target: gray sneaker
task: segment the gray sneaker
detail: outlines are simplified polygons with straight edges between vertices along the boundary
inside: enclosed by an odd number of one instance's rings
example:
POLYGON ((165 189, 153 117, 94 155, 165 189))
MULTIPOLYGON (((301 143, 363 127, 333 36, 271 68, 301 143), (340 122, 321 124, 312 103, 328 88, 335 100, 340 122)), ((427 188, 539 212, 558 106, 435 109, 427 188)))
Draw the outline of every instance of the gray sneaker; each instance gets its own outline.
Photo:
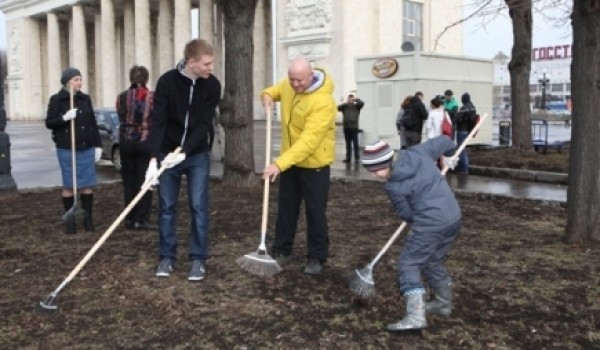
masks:
POLYGON ((203 279, 204 279, 205 273, 205 269, 204 262, 200 260, 193 260, 189 271, 188 280, 191 281, 199 281, 203 279))
POLYGON ((274 258, 277 263, 280 267, 283 267, 289 263, 290 257, 280 253, 276 253, 275 255, 274 253, 274 258))
POLYGON ((173 271, 173 261, 169 258, 164 258, 162 259, 161 259, 158 265, 156 272, 156 276, 159 277, 169 277, 170 275, 173 271))
POLYGON ((322 266, 319 260, 315 258, 309 258, 304 270, 304 273, 308 274, 319 275, 322 269, 322 266))

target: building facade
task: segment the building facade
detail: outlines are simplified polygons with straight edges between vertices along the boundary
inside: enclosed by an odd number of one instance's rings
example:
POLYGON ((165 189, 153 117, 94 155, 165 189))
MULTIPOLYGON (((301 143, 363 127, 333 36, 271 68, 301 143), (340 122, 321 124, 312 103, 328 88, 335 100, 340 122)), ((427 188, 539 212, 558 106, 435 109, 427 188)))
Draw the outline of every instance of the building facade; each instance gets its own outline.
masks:
MULTIPOLYGON (((558 44, 533 48, 531 52, 530 99, 532 111, 541 108, 566 112, 571 110, 571 83, 570 72, 572 57, 572 44, 558 44)), ((494 104, 505 109, 510 105, 511 92, 510 75, 508 68, 509 57, 500 51, 494 58, 494 104)))
MULTIPOLYGON (((128 87, 128 70, 134 63, 149 67, 151 89, 161 73, 173 67, 181 59, 183 48, 194 32, 213 43, 216 49, 216 76, 222 80, 226 73, 223 63, 224 48, 222 15, 213 0, 0 0, 0 9, 5 13, 7 33, 7 53, 8 67, 6 104, 9 118, 15 120, 44 120, 48 98, 60 89, 60 74, 65 67, 74 66, 82 71, 85 92, 90 94, 96 107, 113 107, 119 91, 128 87)), ((255 15, 254 38, 254 94, 286 75, 289 61, 298 56, 307 57, 330 72, 336 84, 336 99, 356 90, 354 71, 354 56, 391 53, 411 50, 461 55, 463 50, 462 25, 458 24, 438 38, 447 26, 462 19, 463 0, 259 0, 255 15)), ((255 106, 255 117, 263 118, 257 95, 255 106)))

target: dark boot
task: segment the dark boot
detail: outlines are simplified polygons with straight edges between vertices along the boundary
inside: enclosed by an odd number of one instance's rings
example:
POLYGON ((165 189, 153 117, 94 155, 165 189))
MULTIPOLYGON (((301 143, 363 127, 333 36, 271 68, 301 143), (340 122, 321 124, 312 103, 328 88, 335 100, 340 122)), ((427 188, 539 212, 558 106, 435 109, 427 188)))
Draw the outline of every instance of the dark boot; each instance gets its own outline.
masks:
POLYGON ((93 232, 95 229, 92 219, 93 197, 95 196, 92 194, 81 194, 80 196, 82 208, 85 211, 84 216, 84 227, 87 232, 93 232))
POLYGON ((387 331, 395 331, 418 330, 426 328, 427 324, 425 314, 424 291, 415 291, 404 294, 406 306, 406 314, 404 318, 396 323, 387 325, 387 331))
MULTIPOLYGON (((75 215, 73 214, 74 215, 70 215, 65 218, 65 233, 68 234, 75 234, 76 232, 76 228, 75 215)), ((62 201, 64 206, 65 212, 66 212, 72 208, 74 203, 74 197, 70 196, 72 197, 62 197, 62 201)))
POLYGON ((425 307, 426 313, 447 316, 451 315, 452 303, 452 288, 450 284, 446 286, 432 288, 432 299, 426 303, 425 307))

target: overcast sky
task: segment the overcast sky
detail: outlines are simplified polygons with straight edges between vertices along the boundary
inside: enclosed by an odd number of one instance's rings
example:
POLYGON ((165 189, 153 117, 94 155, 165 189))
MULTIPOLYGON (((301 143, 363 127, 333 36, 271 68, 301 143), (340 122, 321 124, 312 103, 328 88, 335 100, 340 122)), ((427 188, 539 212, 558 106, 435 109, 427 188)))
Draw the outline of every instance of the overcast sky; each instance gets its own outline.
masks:
MULTIPOLYGON (((477 18, 467 21, 464 28, 464 56, 475 57, 491 59, 499 50, 510 56, 512 44, 512 32, 510 19, 506 13, 491 20, 485 20, 485 26, 482 25, 483 21, 477 18)), ((571 35, 571 25, 568 23, 557 28, 556 25, 538 14, 534 14, 533 47, 539 47, 558 44, 566 44, 572 42, 571 35)), ((0 11, 0 49, 6 49, 6 31, 4 15, 0 11)))
MULTIPOLYGON (((501 51, 510 57, 513 42, 511 21, 506 12, 497 16, 492 20, 485 21, 475 18, 467 21, 464 27, 464 56, 477 57, 491 59, 497 52, 501 51)), ((547 15, 543 16, 538 13, 534 12, 534 21, 532 37, 532 47, 541 47, 559 44, 567 44, 572 43, 572 30, 571 23, 568 22, 559 26, 556 21, 548 19, 546 16, 559 16, 560 14, 550 11, 544 11, 547 15)))

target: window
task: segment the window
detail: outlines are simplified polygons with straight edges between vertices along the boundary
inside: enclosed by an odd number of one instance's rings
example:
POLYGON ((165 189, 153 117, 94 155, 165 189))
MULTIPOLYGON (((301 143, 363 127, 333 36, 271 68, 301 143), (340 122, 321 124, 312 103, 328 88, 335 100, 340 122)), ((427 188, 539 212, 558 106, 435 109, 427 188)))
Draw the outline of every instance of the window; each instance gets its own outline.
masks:
POLYGON ((530 87, 530 92, 537 92, 538 86, 538 84, 531 84, 530 87))
POLYGON ((562 83, 560 84, 551 84, 551 89, 549 89, 553 92, 563 92, 563 85, 562 83))
POLYGON ((402 43, 409 42, 413 44, 415 50, 418 51, 422 50, 422 26, 423 28, 422 19, 422 4, 406 0, 403 3, 403 28, 402 43))

